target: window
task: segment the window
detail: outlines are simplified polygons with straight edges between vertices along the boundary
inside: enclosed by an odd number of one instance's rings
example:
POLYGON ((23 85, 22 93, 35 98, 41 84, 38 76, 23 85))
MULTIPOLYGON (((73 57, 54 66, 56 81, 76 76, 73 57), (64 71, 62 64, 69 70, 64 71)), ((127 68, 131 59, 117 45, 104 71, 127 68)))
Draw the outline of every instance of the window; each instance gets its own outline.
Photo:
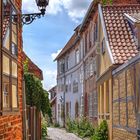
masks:
POLYGON ((61 74, 65 72, 65 64, 64 60, 60 60, 62 61, 59 61, 59 73, 61 74))
POLYGON ((89 29, 89 48, 90 48, 92 44, 91 43, 91 31, 89 29))
POLYGON ((94 75, 93 74, 93 63, 90 63, 90 76, 94 75))
POLYGON ((17 65, 13 60, 12 62, 12 75, 13 77, 17 77, 17 65))
POLYGON ((69 56, 67 56, 66 59, 66 70, 70 69, 69 68, 69 56))
POLYGON ((98 35, 98 23, 96 21, 94 28, 94 42, 97 41, 98 35))
POLYGON ((88 104, 89 112, 89 117, 92 118, 93 116, 93 96, 91 92, 89 96, 88 94, 88 102, 89 106, 88 104))
POLYGON ((78 64, 80 60, 80 57, 79 50, 76 50, 76 64, 78 64))
POLYGON ((66 102, 66 117, 69 117, 69 104, 70 103, 66 102))
POLYGON ((98 109, 97 96, 97 92, 95 90, 93 93, 93 113, 94 117, 97 117, 98 113, 98 109))
POLYGON ((2 91, 3 107, 3 111, 16 111, 18 108, 18 77, 17 79, 18 71, 17 61, 18 47, 17 41, 18 31, 18 27, 17 22, 10 17, 12 14, 16 15, 16 12, 14 8, 10 2, 5 1, 4 4, 4 14, 6 13, 6 16, 4 15, 3 19, 3 45, 2 58, 3 62, 2 69, 2 91))
POLYGON ((102 54, 106 53, 105 52, 105 38, 103 38, 102 43, 102 47, 101 45, 102 49, 102 54))
POLYGON ((68 92, 68 84, 66 84, 65 87, 65 92, 68 92))
POLYGON ((9 94, 10 96, 9 91, 9 81, 8 77, 4 77, 6 78, 3 80, 3 107, 5 108, 9 108, 10 106, 10 101, 9 103, 10 98, 9 94))
POLYGON ((78 91, 78 82, 74 81, 73 84, 73 93, 77 93, 78 91))
POLYGON ((17 45, 16 47, 15 43, 12 42, 12 47, 11 45, 12 49, 12 54, 16 56, 18 55, 17 45))
POLYGON ((10 33, 9 28, 8 28, 4 38, 3 39, 3 47, 7 49, 8 51, 10 48, 10 33))
POLYGON ((79 106, 77 101, 75 104, 75 119, 79 117, 79 106))
POLYGON ((85 54, 87 53, 87 49, 88 43, 87 45, 88 39, 88 37, 86 33, 85 36, 85 54))
POLYGON ((3 55, 3 73, 7 74, 8 76, 10 73, 10 60, 7 56, 3 55))
POLYGON ((18 106, 17 97, 18 99, 17 94, 17 85, 12 84, 12 106, 13 108, 17 108, 18 106))

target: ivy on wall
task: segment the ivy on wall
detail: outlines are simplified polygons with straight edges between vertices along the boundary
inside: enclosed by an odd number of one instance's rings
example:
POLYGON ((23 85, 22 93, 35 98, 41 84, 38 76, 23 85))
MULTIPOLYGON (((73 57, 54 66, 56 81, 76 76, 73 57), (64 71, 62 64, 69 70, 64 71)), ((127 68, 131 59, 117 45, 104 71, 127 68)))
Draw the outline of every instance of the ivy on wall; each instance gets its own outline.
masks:
POLYGON ((36 106, 37 110, 42 112, 43 116, 47 115, 47 113, 50 118, 51 116, 51 110, 49 101, 49 97, 47 96, 49 96, 47 91, 43 89, 43 86, 40 79, 39 79, 33 74, 28 72, 28 59, 27 59, 23 62, 24 68, 24 74, 25 86, 26 100, 26 104, 32 106, 36 106))

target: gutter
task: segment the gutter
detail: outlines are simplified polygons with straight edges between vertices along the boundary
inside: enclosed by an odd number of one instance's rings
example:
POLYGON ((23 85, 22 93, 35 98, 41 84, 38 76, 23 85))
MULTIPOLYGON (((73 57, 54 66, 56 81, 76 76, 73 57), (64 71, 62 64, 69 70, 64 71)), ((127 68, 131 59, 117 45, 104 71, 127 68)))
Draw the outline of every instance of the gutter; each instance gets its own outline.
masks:
MULTIPOLYGON (((80 39, 80 36, 78 35, 75 40, 74 42, 68 50, 66 50, 66 52, 65 52, 60 56, 55 58, 54 62, 60 59, 64 54, 77 44, 77 43, 80 39)), ((61 52, 60 51, 60 53, 61 53, 61 52)), ((58 53, 58 55, 59 55, 59 54, 58 53)))

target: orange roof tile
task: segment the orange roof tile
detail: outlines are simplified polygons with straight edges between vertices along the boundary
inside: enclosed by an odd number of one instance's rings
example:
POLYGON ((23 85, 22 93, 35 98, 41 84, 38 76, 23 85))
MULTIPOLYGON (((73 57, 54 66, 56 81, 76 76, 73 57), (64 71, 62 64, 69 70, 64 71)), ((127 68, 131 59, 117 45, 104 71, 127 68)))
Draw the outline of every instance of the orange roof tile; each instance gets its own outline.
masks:
POLYGON ((139 4, 137 5, 118 5, 106 6, 102 6, 103 15, 105 23, 107 34, 109 42, 110 49, 111 49, 115 64, 120 64, 124 63, 133 57, 138 53, 138 51, 132 30, 128 22, 125 18, 124 14, 126 13, 127 14, 140 13, 140 6, 139 4))
POLYGON ((28 59, 28 70, 29 72, 34 74, 35 76, 41 80, 43 80, 43 73, 41 69, 27 56, 23 50, 22 54, 23 62, 27 59, 28 59))

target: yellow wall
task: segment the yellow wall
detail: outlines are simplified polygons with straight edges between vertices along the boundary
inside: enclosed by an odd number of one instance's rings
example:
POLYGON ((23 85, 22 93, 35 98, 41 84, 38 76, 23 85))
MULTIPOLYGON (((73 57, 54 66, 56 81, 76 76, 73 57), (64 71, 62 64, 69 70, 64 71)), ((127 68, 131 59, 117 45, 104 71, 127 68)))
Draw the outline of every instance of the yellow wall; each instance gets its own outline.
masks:
POLYGON ((110 140, 112 140, 112 81, 111 77, 105 81, 100 85, 98 87, 98 117, 99 115, 98 123, 100 124, 103 120, 107 120, 109 129, 109 136, 110 140), (107 107, 107 106, 109 106, 109 113, 107 107))
POLYGON ((99 64, 98 71, 99 71, 98 76, 99 79, 97 83, 98 87, 98 114, 99 112, 98 121, 99 125, 102 121, 103 120, 107 120, 109 129, 109 139, 112 140, 112 79, 111 70, 108 69, 112 66, 113 66, 113 62, 112 64, 108 51, 107 47, 105 45, 105 52, 106 53, 102 54, 102 41, 104 37, 104 34, 101 25, 99 26, 99 30, 100 36, 99 34, 100 50, 101 50, 100 53, 98 63, 99 64))
POLYGON ((99 46, 101 51, 100 50, 99 64, 100 62, 99 72, 99 76, 103 74, 109 67, 113 65, 110 58, 108 51, 108 50, 105 46, 105 52, 103 55, 102 52, 101 48, 102 50, 101 45, 102 47, 101 43, 104 37, 103 29, 102 28, 100 24, 99 28, 100 36, 99 34, 100 38, 99 36, 100 44, 99 46))

